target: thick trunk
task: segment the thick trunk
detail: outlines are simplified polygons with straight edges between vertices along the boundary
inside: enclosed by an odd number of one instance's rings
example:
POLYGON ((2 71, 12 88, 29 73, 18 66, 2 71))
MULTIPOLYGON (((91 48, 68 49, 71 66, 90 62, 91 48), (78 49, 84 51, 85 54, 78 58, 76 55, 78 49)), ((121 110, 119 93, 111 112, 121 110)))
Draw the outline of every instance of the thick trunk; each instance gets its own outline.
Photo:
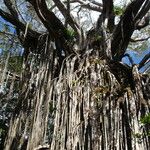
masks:
POLYGON ((52 88, 51 84, 53 75, 54 70, 56 69, 53 69, 56 60, 54 60, 54 54, 53 43, 49 41, 48 37, 47 40, 46 45, 44 51, 45 51, 41 56, 32 54, 28 56, 28 60, 25 64, 24 72, 23 75, 21 83, 20 83, 22 87, 18 101, 18 103, 14 112, 14 114, 10 124, 9 132, 5 143, 5 149, 8 150, 14 150, 19 149, 23 150, 28 149, 32 150, 38 145, 39 145, 45 141, 47 136, 46 135, 48 119, 49 111, 49 101, 51 100, 51 96, 52 95, 48 94, 52 92, 52 88))
POLYGON ((101 54, 97 51, 85 54, 83 60, 76 56, 71 56, 65 59, 58 78, 53 78, 56 71, 57 60, 53 51, 53 44, 47 41, 47 45, 45 48, 45 52, 39 59, 37 55, 31 58, 27 65, 23 75, 22 88, 20 98, 10 125, 9 132, 5 144, 5 150, 14 150, 19 149, 26 150, 31 150, 35 149, 40 145, 44 145, 48 143, 50 150, 101 150, 117 149, 122 150, 126 149, 147 150, 150 145, 150 140, 148 134, 149 130, 148 126, 145 126, 140 123, 140 118, 149 112, 148 98, 145 93, 143 96, 142 76, 138 73, 136 65, 131 69, 119 63, 109 61, 100 59, 101 54))
MULTIPOLYGON (((68 34, 68 30, 53 12, 48 9, 45 0, 27 0, 35 10, 37 15, 47 30, 47 34, 41 34, 31 29, 20 21, 16 10, 11 1, 5 0, 5 4, 10 12, 10 14, 0 9, 0 15, 6 20, 16 26, 18 36, 25 50, 24 55, 25 59, 24 68, 20 82, 21 89, 17 105, 10 123, 9 131, 5 143, 4 150, 28 150, 46 149, 55 150, 128 150, 148 150, 150 146, 149 129, 148 123, 142 124, 140 119, 149 113, 149 79, 148 75, 143 75, 138 72, 137 66, 129 67, 119 62, 124 55, 132 34, 135 29, 139 28, 138 23, 144 17, 148 11, 150 6, 149 0, 135 0, 128 5, 119 22, 115 28, 114 21, 114 17, 113 0, 109 0, 109 2, 103 1, 103 6, 102 13, 99 18, 96 27, 87 33, 87 38, 82 28, 76 22, 74 18, 71 14, 67 15, 65 5, 60 1, 53 0, 57 7, 68 22, 75 32, 75 35, 68 34)), ((150 56, 147 56, 138 67, 141 68, 150 56)))
MULTIPOLYGON (((95 57, 88 56, 80 62, 79 68, 75 73, 73 67, 77 58, 68 59, 67 66, 64 70, 65 74, 65 77, 60 77, 58 81, 55 86, 54 92, 56 96, 54 97, 57 101, 56 106, 55 122, 54 127, 54 132, 51 145, 51 150, 59 150, 70 149, 74 150, 78 149, 87 150, 109 150, 116 149, 120 150, 129 149, 133 149, 148 150, 150 146, 150 142, 148 136, 147 128, 143 126, 139 122, 142 116, 148 113, 149 111, 147 100, 145 100, 143 96, 140 76, 138 72, 136 72, 136 65, 133 69, 133 72, 129 72, 133 75, 130 81, 133 81, 134 86, 133 88, 132 82, 128 83, 120 84, 116 79, 115 75, 110 71, 109 64, 103 60, 99 60, 99 58, 95 56, 95 57)), ((123 66, 118 69, 123 69, 123 66)))

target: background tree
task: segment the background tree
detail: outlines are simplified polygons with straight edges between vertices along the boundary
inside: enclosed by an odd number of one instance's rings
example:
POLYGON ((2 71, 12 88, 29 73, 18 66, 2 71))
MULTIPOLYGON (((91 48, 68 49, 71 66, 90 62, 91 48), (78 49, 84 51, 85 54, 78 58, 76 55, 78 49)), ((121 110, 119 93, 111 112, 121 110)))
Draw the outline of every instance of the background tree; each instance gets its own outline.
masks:
MULTIPOLYGON (((87 150, 90 149, 100 149, 104 150, 113 149, 141 149, 148 150, 150 146, 149 131, 149 101, 150 97, 149 78, 149 74, 141 74, 138 70, 148 63, 150 56, 149 52, 138 65, 129 66, 120 62, 125 55, 132 61, 131 56, 125 54, 127 48, 131 41, 136 41, 132 36, 139 30, 146 29, 149 24, 149 16, 150 0, 135 0, 129 3, 124 9, 115 5, 113 0, 109 0, 100 2, 87 0, 68 0, 64 1, 60 0, 55 0, 49 1, 43 0, 25 0, 19 1, 3 0, 2 7, 0 10, 0 16, 15 27, 15 31, 14 35, 23 48, 22 65, 17 74, 12 74, 12 80, 8 84, 8 91, 4 97, 11 101, 15 96, 15 107, 9 126, 3 149, 8 150, 13 150, 20 149, 24 150, 43 149, 45 148, 53 150, 66 149, 70 150, 81 149, 87 150), (91 11, 95 11, 99 13, 98 18, 94 24, 92 15, 90 15, 91 11)), ((8 63, 5 63, 5 67, 3 67, 3 76, 7 74, 10 76, 6 68, 8 63)), ((138 41, 148 39, 144 37, 142 39, 138 39, 138 41)), ((13 45, 14 40, 8 46, 13 45)), ((3 79, 1 83, 6 83, 3 79)))

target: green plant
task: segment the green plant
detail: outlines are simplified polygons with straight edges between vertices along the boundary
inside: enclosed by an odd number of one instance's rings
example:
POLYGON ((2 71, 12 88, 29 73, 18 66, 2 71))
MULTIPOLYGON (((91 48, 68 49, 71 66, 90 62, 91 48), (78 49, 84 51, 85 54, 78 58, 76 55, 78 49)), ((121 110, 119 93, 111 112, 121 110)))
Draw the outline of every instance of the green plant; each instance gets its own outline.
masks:
POLYGON ((140 120, 141 123, 145 125, 150 124, 150 113, 146 114, 148 115, 143 116, 140 120))
POLYGON ((123 14, 124 10, 124 9, 118 6, 116 6, 115 5, 114 10, 115 15, 120 16, 123 14))

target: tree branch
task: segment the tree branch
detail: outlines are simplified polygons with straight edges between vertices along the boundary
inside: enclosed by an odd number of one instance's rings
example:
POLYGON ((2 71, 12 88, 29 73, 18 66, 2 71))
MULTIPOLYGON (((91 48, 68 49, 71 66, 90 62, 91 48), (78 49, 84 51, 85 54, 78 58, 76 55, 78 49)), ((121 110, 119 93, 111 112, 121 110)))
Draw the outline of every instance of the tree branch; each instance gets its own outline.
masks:
POLYGON ((149 25, 150 19, 150 14, 148 13, 142 20, 142 21, 137 22, 137 24, 135 28, 138 30, 140 30, 145 27, 149 25))
POLYGON ((73 15, 72 17, 71 14, 66 13, 68 12, 67 9, 66 9, 64 4, 59 0, 53 0, 55 4, 61 12, 65 19, 66 18, 68 17, 68 22, 73 29, 77 32, 78 32, 79 26, 76 22, 74 18, 73 19, 73 15))
POLYGON ((67 0, 66 4, 67 2, 66 6, 67 4, 66 8, 67 6, 67 14, 65 22, 65 26, 67 29, 68 25, 68 16, 70 16, 70 0, 67 0))
POLYGON ((98 3, 93 1, 94 2, 87 2, 80 0, 72 0, 71 3, 78 3, 81 5, 79 6, 87 9, 99 12, 102 12, 102 4, 98 3), (94 4, 94 5, 93 6, 93 4, 94 4))
POLYGON ((130 40, 133 33, 135 29, 136 23, 139 19, 143 18, 144 16, 148 11, 150 7, 150 1, 148 0, 135 0, 129 4, 124 13, 113 34, 111 48, 112 55, 113 59, 118 60, 120 61, 122 58, 125 52, 130 40))
POLYGON ((18 19, 19 17, 18 18, 18 13, 17 12, 13 6, 12 2, 9 0, 4 0, 4 2, 7 7, 12 15, 18 19))
POLYGON ((45 0, 44 1, 40 0, 26 0, 31 3, 35 10, 38 16, 44 25, 51 34, 51 35, 53 38, 62 37, 62 36, 67 39, 66 29, 62 23, 56 16, 54 13, 48 10, 45 0))
MULTIPOLYGON (((9 22, 15 26, 16 27, 24 32, 26 28, 26 26, 16 18, 12 15, 6 12, 1 9, 0 10, 0 16, 5 20, 9 22)), ((29 28, 28 30, 28 34, 33 37, 36 38, 38 38, 40 35, 41 34, 37 32, 32 30, 32 29, 29 28)))
POLYGON ((130 39, 130 42, 140 42, 148 40, 150 37, 149 35, 148 37, 140 39, 130 39))
POLYGON ((145 64, 146 62, 146 64, 150 62, 150 51, 148 54, 144 56, 144 57, 139 64, 138 69, 140 70, 145 64))
POLYGON ((69 55, 73 52, 72 49, 68 43, 69 38, 70 38, 68 34, 67 35, 67 30, 61 21, 57 18, 55 14, 49 10, 48 9, 45 0, 26 0, 31 3, 35 10, 38 16, 42 22, 49 32, 51 37, 55 41, 56 47, 59 57, 60 59, 62 56, 62 51, 66 54, 64 55, 69 55))
POLYGON ((79 42, 79 44, 81 40, 82 42, 82 38, 81 35, 82 37, 81 33, 82 35, 80 27, 77 23, 74 18, 70 13, 68 15, 68 12, 63 3, 59 0, 53 0, 55 4, 61 12, 64 17, 65 18, 66 18, 68 23, 74 30, 78 35, 79 42))
POLYGON ((37 32, 32 30, 32 29, 28 27, 28 30, 26 30, 26 25, 19 20, 19 17, 17 12, 13 6, 12 2, 9 0, 4 0, 4 2, 6 6, 10 12, 11 14, 8 13, 3 11, 4 10, 0 9, 0 16, 1 16, 7 21, 14 25, 16 27, 16 31, 18 36, 18 38, 20 41, 25 50, 24 49, 24 53, 25 61, 29 53, 29 51, 35 51, 36 46, 37 48, 37 43, 38 39, 41 34, 37 32), (21 30, 22 32, 22 33, 20 32, 21 30), (23 35, 24 33, 25 35, 25 36, 23 35), (32 40, 32 44, 31 42, 32 40))
POLYGON ((129 55, 131 54, 126 53, 123 57, 128 57, 129 60, 132 66, 134 63, 133 58, 129 55))
POLYGON ((10 32, 0 31, 0 34, 2 34, 9 37, 9 36, 16 37, 18 37, 16 35, 10 32))
POLYGON ((94 0, 89 0, 91 3, 100 7, 103 7, 103 4, 98 2, 94 0))
POLYGON ((108 20, 107 26, 110 32, 112 32, 114 28, 114 21, 115 17, 114 12, 113 13, 114 7, 113 0, 106 0, 108 1, 104 0, 103 1, 103 9, 102 13, 103 17, 103 21, 104 23, 105 19, 109 19, 108 20))

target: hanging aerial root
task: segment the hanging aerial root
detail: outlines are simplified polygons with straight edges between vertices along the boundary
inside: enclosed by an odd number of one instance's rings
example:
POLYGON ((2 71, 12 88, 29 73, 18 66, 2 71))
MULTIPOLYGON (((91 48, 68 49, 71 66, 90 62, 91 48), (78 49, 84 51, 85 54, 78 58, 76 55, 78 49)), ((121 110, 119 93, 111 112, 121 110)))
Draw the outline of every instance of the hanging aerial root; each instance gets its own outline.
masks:
MULTIPOLYGON (((75 64, 77 57, 69 59, 65 62, 66 67, 62 69, 62 73, 57 82, 54 89, 53 93, 55 96, 56 106, 53 136, 51 146, 51 150, 66 149, 85 149, 83 150, 92 149, 96 150, 121 149, 134 149, 132 148, 147 150, 150 145, 148 138, 148 134, 149 130, 142 124, 140 122, 141 117, 148 113, 149 113, 149 107, 147 103, 141 103, 142 91, 142 87, 139 87, 136 83, 135 72, 133 67, 132 79, 135 86, 134 90, 130 85, 124 87, 118 80, 112 72, 106 60, 101 60, 95 57, 95 59, 90 56, 86 56, 82 61, 81 59, 77 70, 75 70, 75 64), (136 136, 140 134, 140 137, 136 136)), ((140 74, 137 71, 136 75, 140 74)))

